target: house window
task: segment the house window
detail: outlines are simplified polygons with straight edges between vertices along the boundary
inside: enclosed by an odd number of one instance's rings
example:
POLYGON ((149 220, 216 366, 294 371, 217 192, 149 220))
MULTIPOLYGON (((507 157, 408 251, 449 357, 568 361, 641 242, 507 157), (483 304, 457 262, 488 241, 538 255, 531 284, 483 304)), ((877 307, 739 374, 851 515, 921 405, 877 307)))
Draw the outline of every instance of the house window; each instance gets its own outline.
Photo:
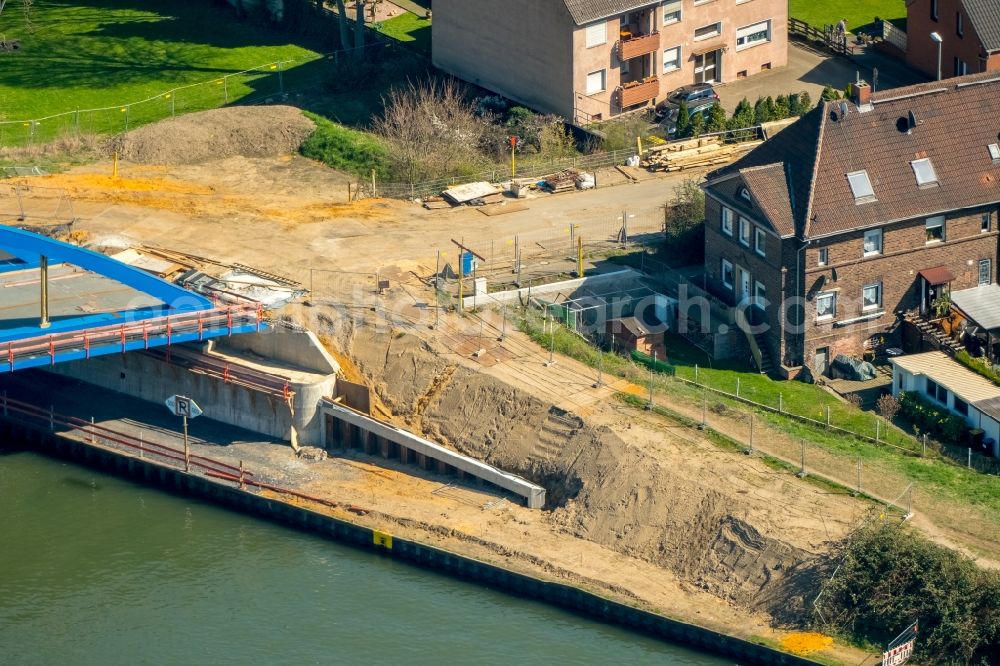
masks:
POLYGON ((738 50, 751 47, 758 44, 771 42, 771 21, 767 20, 737 29, 736 48, 738 50))
POLYGON ((681 21, 682 15, 682 4, 681 0, 676 0, 672 1, 662 3, 663 17, 663 24, 666 25, 681 21))
POLYGON ((681 46, 668 49, 665 49, 663 53, 663 72, 666 73, 680 69, 681 65, 681 46))
POLYGON ((694 35, 694 40, 698 41, 721 35, 721 23, 713 23, 696 29, 694 35))
POLYGON ((937 388, 937 392, 936 399, 943 404, 947 404, 948 396, 948 390, 944 387, 938 383, 937 388))
POLYGON ((746 187, 742 187, 739 191, 739 196, 745 200, 752 203, 752 199, 748 189, 746 187))
POLYGON ((964 30, 963 17, 960 11, 956 13, 956 32, 957 36, 962 37, 964 34, 964 30))
POLYGON ((766 298, 766 287, 760 282, 755 282, 754 291, 754 303, 758 308, 763 309, 765 308, 766 298))
POLYGON ((586 82, 586 95, 592 95, 604 91, 606 88, 606 70, 602 69, 588 74, 586 82))
POLYGON ((968 403, 961 399, 956 395, 953 399, 953 407, 954 411, 963 416, 968 416, 968 403))
POLYGON ((883 249, 882 238, 882 229, 871 229, 864 232, 863 250, 864 256, 868 256, 881 254, 883 249))
POLYGON ((953 59, 954 76, 965 76, 968 72, 968 64, 956 56, 953 59))
POLYGON ((733 220, 734 214, 732 210, 726 207, 722 208, 721 222, 722 232, 729 236, 733 236, 733 220))
POLYGON ((817 319, 831 319, 836 316, 836 292, 824 292, 817 295, 816 300, 816 312, 817 319))
POLYGON ((882 304, 882 283, 875 283, 863 287, 863 293, 862 310, 866 311, 879 309, 882 304))
POLYGON ((978 283, 980 286, 992 284, 992 272, 991 259, 988 258, 979 260, 978 265, 978 283))
POLYGON ((930 5, 930 16, 932 20, 937 21, 939 18, 938 4, 938 0, 931 0, 930 5))
POLYGON ((741 243, 749 248, 750 242, 750 232, 751 226, 749 220, 741 216, 739 219, 739 238, 741 243))
POLYGON ((820 266, 825 266, 829 263, 828 254, 828 248, 820 248, 818 251, 818 257, 817 264, 820 266))
POLYGON ((914 172, 918 186, 923 187, 935 186, 939 184, 934 166, 928 157, 923 159, 915 160, 911 162, 911 166, 914 172))
POLYGON ((592 24, 587 26, 585 30, 586 40, 586 47, 590 48, 605 44, 607 40, 607 23, 603 21, 601 22, 592 24))
POLYGON ((733 287, 733 264, 729 261, 725 259, 722 259, 722 283, 726 288, 731 290, 733 287))
POLYGON ((996 143, 988 144, 988 151, 992 160, 996 162, 996 161, 1000 161, 1000 144, 996 143))
POLYGON ((876 200, 871 182, 866 170, 860 170, 846 174, 856 204, 864 203, 876 200))
POLYGON ((766 234, 761 228, 755 228, 755 250, 757 254, 763 257, 766 256, 765 246, 766 240, 766 234))
POLYGON ((932 398, 936 399, 937 392, 938 386, 933 380, 928 377, 925 380, 925 391, 926 395, 932 398))
POLYGON ((981 216, 981 232, 989 232, 991 229, 991 212, 984 212, 981 216))
POLYGON ((927 219, 925 223, 926 243, 941 242, 945 240, 945 216, 936 216, 927 219))

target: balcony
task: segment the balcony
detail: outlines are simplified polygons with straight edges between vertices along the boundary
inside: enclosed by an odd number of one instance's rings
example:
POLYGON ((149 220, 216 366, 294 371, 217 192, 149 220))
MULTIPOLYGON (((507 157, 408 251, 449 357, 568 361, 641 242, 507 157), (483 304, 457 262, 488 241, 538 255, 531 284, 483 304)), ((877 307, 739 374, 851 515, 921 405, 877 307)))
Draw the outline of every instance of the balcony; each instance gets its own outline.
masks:
POLYGON ((639 81, 624 83, 620 90, 620 107, 624 109, 629 107, 647 102, 656 98, 659 93, 659 79, 655 76, 651 76, 639 81))
POLYGON ((628 33, 623 33, 618 43, 618 57, 620 61, 626 61, 638 57, 652 53, 659 48, 660 38, 658 31, 653 33, 644 35, 629 36, 628 33))

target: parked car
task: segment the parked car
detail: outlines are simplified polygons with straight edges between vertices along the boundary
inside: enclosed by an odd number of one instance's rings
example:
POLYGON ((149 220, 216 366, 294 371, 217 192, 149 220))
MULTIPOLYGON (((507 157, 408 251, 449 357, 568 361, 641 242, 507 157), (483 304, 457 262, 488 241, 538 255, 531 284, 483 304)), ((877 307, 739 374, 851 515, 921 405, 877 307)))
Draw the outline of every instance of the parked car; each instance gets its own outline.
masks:
MULTIPOLYGON (((693 106, 689 106, 689 114, 692 119, 696 115, 701 115, 703 121, 707 124, 712 107, 717 103, 717 100, 708 100, 705 102, 698 102, 693 106)), ((673 138, 676 133, 676 127, 677 113, 672 116, 661 120, 659 124, 662 128, 667 138, 673 138)))
POLYGON ((686 102, 690 111, 693 113, 695 108, 700 109, 704 106, 710 108, 712 104, 719 101, 719 97, 711 84, 704 83, 683 86, 669 93, 665 100, 656 105, 654 112, 657 123, 666 120, 675 120, 677 116, 681 102, 686 102))

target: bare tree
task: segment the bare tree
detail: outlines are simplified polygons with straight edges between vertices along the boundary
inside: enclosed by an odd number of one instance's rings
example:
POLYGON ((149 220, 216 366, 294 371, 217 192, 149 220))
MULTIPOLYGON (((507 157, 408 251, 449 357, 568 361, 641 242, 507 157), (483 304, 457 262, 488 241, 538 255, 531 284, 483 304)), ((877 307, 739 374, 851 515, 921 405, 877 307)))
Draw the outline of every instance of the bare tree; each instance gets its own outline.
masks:
MULTIPOLYGON (((31 20, 32 16, 33 0, 21 0, 21 3, 24 15, 24 23, 26 28, 30 31, 32 28, 32 22, 31 20)), ((1 15, 10 0, 0 0, 0 13, 1 15)))
POLYGON ((891 394, 886 394, 879 397, 876 404, 876 409, 881 416, 889 422, 893 422, 901 407, 900 402, 891 394))
POLYGON ((373 129, 392 145, 391 156, 397 176, 413 182, 427 178, 438 177, 481 167, 484 161, 480 149, 486 136, 488 120, 476 115, 471 105, 466 102, 461 85, 453 79, 430 79, 417 84, 409 83, 407 87, 393 90, 384 98, 384 114, 373 122, 373 129))

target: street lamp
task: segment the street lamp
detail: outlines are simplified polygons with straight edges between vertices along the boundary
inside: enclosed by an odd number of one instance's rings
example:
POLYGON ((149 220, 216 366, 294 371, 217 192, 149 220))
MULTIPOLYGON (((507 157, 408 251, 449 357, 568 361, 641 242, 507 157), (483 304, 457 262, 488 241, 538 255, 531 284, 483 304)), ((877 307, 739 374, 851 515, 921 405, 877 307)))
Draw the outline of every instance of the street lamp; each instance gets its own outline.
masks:
POLYGON ((937 80, 940 81, 942 77, 942 47, 943 39, 940 34, 936 32, 932 32, 930 35, 931 40, 936 43, 938 48, 937 69, 937 80))

